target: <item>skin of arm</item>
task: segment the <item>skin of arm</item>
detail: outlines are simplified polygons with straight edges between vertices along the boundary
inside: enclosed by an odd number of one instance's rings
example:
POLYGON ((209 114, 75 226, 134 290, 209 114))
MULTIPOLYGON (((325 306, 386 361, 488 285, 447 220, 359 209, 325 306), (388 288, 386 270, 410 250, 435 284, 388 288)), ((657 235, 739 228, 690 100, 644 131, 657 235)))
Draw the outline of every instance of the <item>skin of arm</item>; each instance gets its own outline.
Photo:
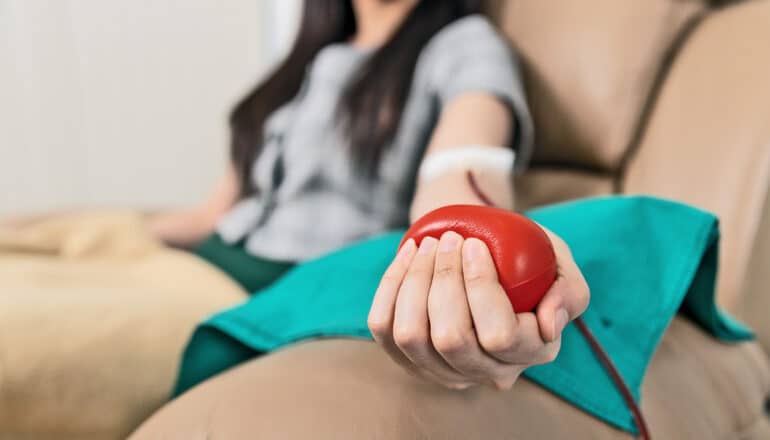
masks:
MULTIPOLYGON (((498 100, 491 96, 479 93, 469 93, 460 96, 449 103, 443 111, 426 150, 425 156, 438 152, 468 145, 504 146, 508 144, 515 128, 511 122, 510 110, 498 100)), ((442 174, 429 182, 420 182, 417 187, 410 210, 410 218, 412 222, 433 209, 449 204, 482 204, 467 184, 466 169, 459 169, 442 174)), ((474 177, 496 205, 508 209, 514 209, 514 197, 511 176, 499 173, 487 173, 482 170, 474 170, 474 177)))
MULTIPOLYGON (((405 243, 383 276, 370 310, 368 324, 374 338, 396 362, 415 375, 454 389, 462 389, 480 383, 500 389, 510 389, 526 367, 552 361, 559 352, 562 331, 569 321, 580 315, 588 305, 589 289, 566 244, 558 236, 546 230, 556 253, 558 268, 557 279, 534 313, 515 313, 498 281, 495 267, 488 249, 484 243, 474 238, 466 239, 449 230, 438 240, 426 237, 418 248, 412 239, 405 243)), ((507 145, 514 130, 510 110, 495 97, 481 93, 468 93, 456 97, 444 107, 425 154, 468 145, 507 145)), ((457 169, 425 182, 418 183, 410 212, 412 222, 431 209, 450 204, 482 204, 469 187, 465 169, 457 169)), ((473 170, 479 185, 498 206, 513 209, 514 201, 511 175, 473 170)))
POLYGON ((148 219, 149 229, 155 237, 167 244, 179 247, 190 247, 200 242, 214 231, 217 222, 221 216, 229 210, 238 199, 240 188, 234 167, 230 166, 217 183, 210 194, 203 203, 194 207, 149 214, 148 219))

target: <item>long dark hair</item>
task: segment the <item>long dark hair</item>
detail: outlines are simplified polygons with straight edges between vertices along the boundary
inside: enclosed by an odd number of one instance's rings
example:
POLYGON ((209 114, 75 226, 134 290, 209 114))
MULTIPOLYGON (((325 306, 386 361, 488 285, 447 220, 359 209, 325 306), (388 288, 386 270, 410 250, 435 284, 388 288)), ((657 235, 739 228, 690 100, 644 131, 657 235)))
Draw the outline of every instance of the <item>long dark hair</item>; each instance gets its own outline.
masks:
MULTIPOLYGON (((447 24, 461 17, 481 11, 481 0, 420 0, 389 41, 369 56, 356 73, 344 92, 338 105, 339 116, 348 135, 351 155, 357 167, 369 176, 375 175, 383 151, 391 142, 397 130, 411 85, 414 69, 421 50, 434 34, 447 24)), ((229 120, 231 131, 231 157, 239 177, 243 195, 256 191, 250 180, 250 168, 262 149, 263 125, 272 112, 293 98, 299 91, 306 67, 323 47, 331 43, 347 41, 356 32, 356 23, 351 0, 305 0, 299 32, 287 57, 270 76, 239 101, 232 111, 229 120)))

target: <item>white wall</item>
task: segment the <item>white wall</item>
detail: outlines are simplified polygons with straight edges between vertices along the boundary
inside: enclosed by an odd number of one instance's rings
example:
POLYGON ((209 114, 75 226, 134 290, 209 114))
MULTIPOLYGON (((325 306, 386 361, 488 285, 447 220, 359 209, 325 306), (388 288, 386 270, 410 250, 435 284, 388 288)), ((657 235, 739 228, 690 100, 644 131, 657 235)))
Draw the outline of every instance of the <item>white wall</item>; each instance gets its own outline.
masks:
POLYGON ((130 206, 148 208, 179 205, 198 200, 222 171, 227 157, 226 113, 233 101, 254 83, 287 42, 296 13, 296 1, 224 0, 0 0, 0 214, 39 211, 64 207, 101 206, 130 206))

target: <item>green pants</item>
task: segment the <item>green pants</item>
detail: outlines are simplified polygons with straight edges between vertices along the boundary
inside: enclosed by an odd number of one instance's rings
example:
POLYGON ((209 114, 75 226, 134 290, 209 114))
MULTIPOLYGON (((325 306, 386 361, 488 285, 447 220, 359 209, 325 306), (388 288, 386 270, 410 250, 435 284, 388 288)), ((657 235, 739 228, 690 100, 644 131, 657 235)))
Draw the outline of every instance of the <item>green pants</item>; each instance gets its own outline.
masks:
MULTIPOLYGON (((273 261, 251 255, 245 251, 243 242, 232 245, 224 242, 218 234, 213 234, 193 250, 195 254, 222 270, 251 294, 261 290, 271 284, 292 267, 296 263, 283 261, 273 261)), ((231 340, 226 344, 222 344, 212 351, 205 352, 206 359, 194 359, 194 365, 205 365, 205 368, 195 369, 184 369, 179 376, 175 395, 210 376, 231 366, 247 360, 254 356, 254 351, 236 340, 231 340)), ((195 331, 191 339, 196 340, 214 337, 211 333, 195 331)), ((216 339, 228 340, 224 336, 216 339)))
POLYGON ((221 269, 250 293, 263 289, 277 279, 296 263, 291 262, 267 260, 247 253, 242 242, 232 245, 224 242, 218 234, 213 234, 193 250, 195 254, 221 269))

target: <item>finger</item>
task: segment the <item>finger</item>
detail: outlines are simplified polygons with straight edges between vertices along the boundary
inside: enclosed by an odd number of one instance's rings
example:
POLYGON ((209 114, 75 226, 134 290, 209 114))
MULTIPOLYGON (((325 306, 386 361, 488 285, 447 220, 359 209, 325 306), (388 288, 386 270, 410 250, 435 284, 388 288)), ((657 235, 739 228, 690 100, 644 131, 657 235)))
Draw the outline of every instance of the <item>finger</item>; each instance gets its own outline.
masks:
POLYGON ((407 359, 396 345, 393 339, 393 326, 394 310, 398 291, 416 251, 417 247, 413 239, 409 239, 404 243, 393 261, 383 275, 374 297, 368 318, 368 326, 374 339, 395 362, 414 375, 421 376, 412 363, 407 359))
POLYGON ((395 344, 393 337, 393 321, 396 298, 399 289, 417 249, 414 239, 408 239, 400 249, 394 260, 382 276, 379 286, 375 294, 368 318, 368 326, 375 340, 394 361, 412 375, 429 381, 441 383, 440 379, 420 371, 416 367, 401 351, 395 344))
POLYGON ((508 363, 525 365, 529 366, 551 362, 557 357, 561 344, 561 337, 551 341, 545 341, 542 337, 537 316, 531 312, 517 314, 517 325, 515 333, 511 335, 491 335, 487 337, 478 337, 482 344, 496 358, 508 363))
POLYGON ((494 358, 506 363, 530 365, 547 361, 544 355, 553 352, 553 346, 548 347, 546 342, 542 339, 536 316, 532 313, 515 314, 510 302, 498 280, 493 260, 486 245, 478 239, 470 238, 463 243, 462 254, 464 281, 469 305, 478 340, 482 348, 494 358))
POLYGON ((428 298, 428 311, 432 345, 447 363, 465 377, 470 378, 479 383, 485 383, 501 389, 509 389, 523 371, 521 367, 502 363, 491 357, 480 348, 474 330, 464 285, 461 250, 463 239, 456 233, 450 231, 443 234, 440 240, 436 259, 433 279, 428 298))
POLYGON ((430 339, 430 333, 427 307, 429 291, 433 277, 435 256, 438 240, 432 237, 426 237, 421 242, 402 283, 396 299, 393 333, 394 343, 418 370, 428 372, 438 378, 444 383, 466 383, 467 379, 463 377, 449 366, 433 348, 430 339))
POLYGON ((368 326, 373 337, 393 358, 395 354, 404 357, 395 346, 393 339, 393 323, 394 311, 397 295, 407 271, 416 251, 416 245, 413 239, 409 239, 404 243, 394 259, 383 275, 376 291, 368 317, 368 326))
POLYGON ((398 291, 405 276, 416 250, 416 245, 414 240, 410 238, 401 247, 393 260, 382 276, 378 287, 375 293, 368 317, 368 323, 370 330, 374 336, 381 336, 388 337, 391 330, 395 303, 398 291))
POLYGON ((588 286, 580 270, 576 264, 568 247, 564 241, 549 231, 546 231, 553 244, 558 266, 558 274, 557 279, 541 301, 537 309, 537 315, 543 339, 547 341, 553 341, 560 336, 563 330, 569 322, 582 314, 588 306, 590 295, 588 286))
POLYGON ((393 339, 393 325, 394 311, 397 294, 416 251, 417 247, 413 239, 409 239, 402 246, 394 260, 385 272, 375 294, 368 318, 368 325, 373 337, 390 357, 412 375, 448 386, 458 388, 458 384, 446 384, 440 379, 424 371, 419 371, 416 367, 401 351, 396 345, 393 339))
POLYGON ((566 281, 563 276, 559 276, 552 286, 541 301, 536 311, 538 323, 541 335, 544 341, 553 341, 559 337, 572 318, 566 306, 569 297, 573 294, 566 281))

